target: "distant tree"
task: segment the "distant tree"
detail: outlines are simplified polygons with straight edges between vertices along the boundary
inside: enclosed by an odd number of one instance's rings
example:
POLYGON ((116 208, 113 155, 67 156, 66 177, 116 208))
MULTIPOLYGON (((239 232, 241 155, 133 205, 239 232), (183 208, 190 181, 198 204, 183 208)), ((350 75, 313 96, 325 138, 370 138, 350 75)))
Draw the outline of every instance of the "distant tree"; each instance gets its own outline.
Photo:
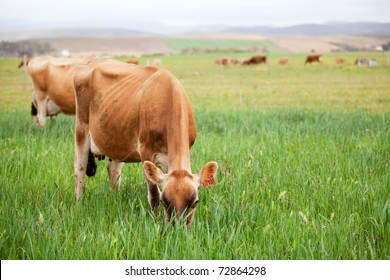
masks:
POLYGON ((29 57, 36 55, 48 54, 54 51, 54 48, 47 42, 41 42, 34 40, 26 40, 22 41, 13 42, 5 41, 0 41, 0 56, 7 57, 23 57, 21 56, 26 55, 29 57))
POLYGON ((382 49, 385 51, 390 51, 390 42, 386 42, 388 43, 382 44, 382 49))

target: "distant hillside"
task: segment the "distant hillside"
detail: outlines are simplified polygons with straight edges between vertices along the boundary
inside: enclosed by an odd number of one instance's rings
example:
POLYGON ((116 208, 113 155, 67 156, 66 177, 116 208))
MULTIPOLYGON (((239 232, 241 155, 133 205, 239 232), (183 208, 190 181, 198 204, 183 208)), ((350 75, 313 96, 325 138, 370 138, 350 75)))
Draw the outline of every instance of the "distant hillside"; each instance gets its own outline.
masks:
POLYGON ((284 27, 260 26, 231 28, 220 26, 211 27, 205 31, 204 26, 196 26, 180 27, 161 25, 161 30, 158 23, 153 23, 153 31, 138 31, 136 24, 132 25, 130 29, 124 28, 73 27, 63 28, 56 26, 44 29, 40 26, 23 27, 19 25, 3 24, 0 19, 0 41, 2 45, 0 51, 0 56, 14 57, 27 53, 36 55, 42 53, 60 53, 65 49, 73 55, 135 55, 168 54, 183 53, 183 54, 229 52, 276 53, 306 53, 314 50, 322 53, 340 51, 371 51, 381 47, 386 50, 390 44, 390 23, 362 22, 351 23, 335 22, 324 24, 306 24, 284 27), (175 35, 166 36, 162 33, 169 28, 176 31, 175 35))
POLYGON ((0 30, 0 40, 20 40, 42 38, 56 38, 71 37, 94 38, 121 37, 128 37, 143 36, 150 35, 150 33, 143 32, 130 29, 118 28, 56 28, 52 29, 28 29, 6 30, 0 30))
POLYGON ((237 27, 225 29, 223 32, 231 33, 250 34, 256 34, 268 36, 323 36, 346 35, 352 36, 357 35, 384 36, 390 36, 390 23, 362 22, 351 23, 339 22, 334 23, 320 24, 306 24, 284 27, 261 26, 243 27, 237 27))
POLYGON ((264 36, 338 36, 342 35, 349 36, 390 36, 390 23, 366 22, 357 22, 353 23, 339 22, 332 22, 324 24, 306 24, 282 27, 266 26, 244 26, 230 27, 221 25, 207 26, 200 25, 188 26, 172 26, 156 22, 150 23, 147 25, 140 25, 135 22, 130 24, 123 24, 123 28, 79 27, 60 27, 62 26, 40 23, 31 23, 28 25, 22 22, 10 22, 0 20, 0 40, 6 40, 10 41, 41 38, 52 38, 73 37, 96 38, 148 36, 176 36, 180 35, 183 36, 194 35, 208 32, 224 34, 254 34, 264 36))

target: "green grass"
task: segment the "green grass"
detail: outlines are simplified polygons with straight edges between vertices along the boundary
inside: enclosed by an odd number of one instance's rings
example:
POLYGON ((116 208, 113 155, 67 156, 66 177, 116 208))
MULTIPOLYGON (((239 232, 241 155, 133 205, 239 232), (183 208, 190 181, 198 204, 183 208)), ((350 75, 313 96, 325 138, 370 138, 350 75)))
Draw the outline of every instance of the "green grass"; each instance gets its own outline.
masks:
POLYGON ((177 56, 163 58, 163 65, 181 79, 192 101, 198 128, 198 137, 191 152, 193 170, 197 172, 207 161, 216 160, 219 164, 216 187, 200 189, 200 202, 191 229, 165 226, 162 208, 157 216, 152 215, 148 205, 146 184, 140 164, 126 164, 123 169, 121 194, 109 189, 106 170, 107 160, 99 162, 96 176, 86 180, 86 189, 81 202, 75 200, 72 167, 74 152, 74 117, 59 115, 43 129, 34 126, 29 112, 30 88, 23 92, 20 83, 21 75, 16 69, 17 61, 3 60, 0 81, 0 156, 2 160, 0 172, 0 259, 390 259, 390 113, 389 67, 383 64, 376 68, 357 68, 351 65, 337 66, 330 54, 323 65, 302 66, 303 55, 291 56, 292 64, 286 67, 276 65, 277 56, 271 57, 269 72, 265 72, 263 67, 218 67, 213 65, 213 55, 198 56, 177 56), (243 93, 241 104, 238 93, 240 86, 243 93), (192 76, 193 70, 199 71, 201 76, 192 76))

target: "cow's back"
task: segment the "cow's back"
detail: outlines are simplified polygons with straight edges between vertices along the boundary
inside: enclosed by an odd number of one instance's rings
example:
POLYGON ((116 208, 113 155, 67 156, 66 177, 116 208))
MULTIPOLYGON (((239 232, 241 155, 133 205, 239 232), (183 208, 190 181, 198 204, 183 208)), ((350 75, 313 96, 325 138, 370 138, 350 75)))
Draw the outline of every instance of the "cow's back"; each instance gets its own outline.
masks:
POLYGON ((33 81, 34 87, 36 90, 45 91, 47 90, 47 65, 50 59, 52 59, 51 57, 47 56, 43 56, 41 57, 36 57, 32 58, 28 64, 28 68, 33 81))
POLYGON ((74 78, 74 74, 78 67, 78 65, 72 64, 60 64, 54 63, 51 60, 48 64, 48 76, 47 89, 49 93, 50 99, 55 103, 61 108, 61 112, 67 114, 75 114, 75 91, 73 82, 74 78))
POLYGON ((74 77, 75 72, 82 67, 84 67, 90 63, 93 59, 83 58, 79 59, 61 58, 55 58, 47 56, 39 57, 34 58, 29 62, 28 66, 34 85, 35 91, 37 98, 42 100, 48 98, 58 106, 63 114, 75 114, 75 100, 74 77))
MULTIPOLYGON (((80 107, 88 103, 89 113, 87 117, 92 138, 103 154, 113 159, 123 161, 141 161, 140 151, 144 146, 156 153, 167 153, 167 135, 168 125, 172 120, 173 110, 186 114, 185 118, 189 124, 185 129, 190 130, 191 146, 195 140, 195 123, 191 107, 187 96, 179 81, 168 71, 153 67, 145 68, 111 60, 100 64, 83 79, 84 89, 91 92, 87 93, 88 98, 84 97, 83 105, 78 103, 80 107)), ((76 96, 79 98, 79 88, 76 96)))

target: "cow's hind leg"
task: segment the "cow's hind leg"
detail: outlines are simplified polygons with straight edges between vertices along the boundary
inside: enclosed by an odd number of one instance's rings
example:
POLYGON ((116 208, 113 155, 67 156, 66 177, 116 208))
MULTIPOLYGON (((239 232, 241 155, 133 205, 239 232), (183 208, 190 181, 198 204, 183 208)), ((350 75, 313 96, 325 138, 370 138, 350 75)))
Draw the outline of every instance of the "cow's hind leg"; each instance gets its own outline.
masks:
POLYGON ((120 192, 121 174, 121 170, 124 164, 123 162, 119 162, 109 159, 108 170, 110 184, 114 186, 117 185, 118 189, 118 192, 120 192))
POLYGON ((37 114, 38 124, 43 127, 44 125, 45 127, 46 120, 47 108, 47 104, 48 100, 45 92, 37 91, 36 90, 34 94, 33 92, 33 103, 34 101, 34 97, 36 98, 37 110, 37 114))
POLYGON ((81 198, 83 191, 83 186, 86 174, 89 152, 90 154, 90 140, 88 136, 88 127, 83 126, 78 124, 78 122, 76 119, 76 128, 75 135, 76 133, 75 150, 75 158, 73 168, 75 183, 75 190, 76 198, 79 199, 81 198))
POLYGON ((39 125, 42 127, 44 126, 46 121, 47 107, 47 102, 48 102, 47 98, 42 99, 44 100, 37 100, 37 117, 39 125))

